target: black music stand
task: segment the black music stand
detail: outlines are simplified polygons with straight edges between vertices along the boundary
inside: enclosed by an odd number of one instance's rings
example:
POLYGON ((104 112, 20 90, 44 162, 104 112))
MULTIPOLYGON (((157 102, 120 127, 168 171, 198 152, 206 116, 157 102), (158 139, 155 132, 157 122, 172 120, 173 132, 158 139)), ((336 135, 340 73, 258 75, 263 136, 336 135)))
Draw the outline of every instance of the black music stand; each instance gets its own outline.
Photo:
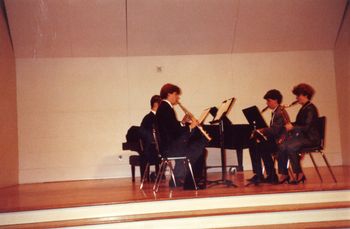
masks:
POLYGON ((242 110, 249 124, 255 128, 253 129, 259 129, 268 127, 268 126, 261 114, 261 113, 257 107, 258 106, 252 106, 242 110))
POLYGON ((235 98, 231 98, 224 101, 223 101, 214 118, 210 123, 213 124, 219 124, 220 147, 221 151, 221 160, 222 174, 222 178, 218 180, 214 181, 208 181, 208 182, 211 186, 215 185, 224 184, 230 187, 231 186, 238 187, 230 180, 226 179, 227 172, 226 169, 226 153, 224 139, 225 139, 224 134, 224 121, 228 112, 229 112, 232 107, 233 103, 235 100, 235 98))

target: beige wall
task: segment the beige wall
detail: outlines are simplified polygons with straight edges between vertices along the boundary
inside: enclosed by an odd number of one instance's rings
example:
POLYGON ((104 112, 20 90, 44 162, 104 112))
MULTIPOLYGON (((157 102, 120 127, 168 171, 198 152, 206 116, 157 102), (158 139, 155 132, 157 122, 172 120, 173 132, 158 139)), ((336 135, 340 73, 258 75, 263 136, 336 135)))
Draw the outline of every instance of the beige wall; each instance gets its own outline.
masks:
POLYGON ((341 124, 340 129, 341 137, 341 141, 343 160, 344 165, 350 165, 350 159, 349 155, 350 149, 350 123, 349 119, 350 115, 350 102, 349 98, 350 78, 350 15, 349 10, 346 16, 336 45, 335 52, 335 62, 336 82, 337 94, 338 98, 339 114, 339 120, 341 124))
POLYGON ((0 187, 13 185, 18 183, 18 158, 17 123, 16 96, 16 81, 15 60, 5 22, 2 10, 0 10, 0 114, 0 167, 0 187))
MULTIPOLYGON (((143 116, 148 112, 150 96, 159 92, 160 87, 167 82, 173 82, 183 89, 182 103, 195 114, 199 114, 204 108, 219 104, 222 100, 235 96, 237 100, 228 117, 235 123, 246 123, 241 109, 253 105, 263 108, 265 103, 262 97, 268 89, 277 88, 285 94, 285 102, 289 103, 295 99, 290 90, 296 83, 304 82, 312 84, 317 92, 314 101, 321 115, 326 115, 328 120, 326 152, 332 165, 342 164, 339 135, 339 125, 333 56, 333 51, 302 51, 298 52, 282 52, 270 53, 176 56, 165 56, 114 58, 67 58, 45 59, 17 59, 18 111, 20 166, 20 183, 48 181, 101 178, 130 176, 130 168, 128 164, 128 157, 132 152, 122 152, 122 144, 125 140, 125 135, 129 126, 139 124, 143 116), (162 71, 157 73, 157 66, 162 66, 162 71), (117 155, 123 155, 120 160, 117 155)), ((208 164, 219 162, 219 153, 211 150, 208 164)), ((251 167, 248 153, 244 153, 244 165, 247 170, 251 167)), ((298 107, 289 110, 294 120, 298 107)), ((233 154, 228 153, 230 161, 233 154)), ((305 165, 311 165, 307 160, 305 165)))

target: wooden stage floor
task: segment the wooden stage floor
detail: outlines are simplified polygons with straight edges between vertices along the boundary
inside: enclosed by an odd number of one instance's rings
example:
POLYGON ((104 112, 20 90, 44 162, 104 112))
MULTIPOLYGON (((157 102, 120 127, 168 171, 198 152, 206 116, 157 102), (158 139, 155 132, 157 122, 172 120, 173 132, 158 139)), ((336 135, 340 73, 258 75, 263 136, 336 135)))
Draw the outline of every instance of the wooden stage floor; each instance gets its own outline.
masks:
MULTIPOLYGON (((123 203, 150 201, 178 199, 214 197, 262 194, 316 191, 341 190, 348 190, 350 187, 350 167, 340 166, 332 167, 338 182, 334 183, 326 167, 321 167, 320 170, 323 177, 323 183, 321 183, 314 168, 306 168, 305 173, 307 177, 305 184, 294 185, 288 184, 273 185, 267 184, 245 187, 245 180, 253 175, 250 171, 240 172, 234 175, 228 175, 227 178, 231 180, 238 186, 237 188, 220 185, 211 187, 204 190, 193 191, 180 188, 170 189, 167 182, 162 182, 158 193, 154 194, 152 190, 153 183, 145 183, 144 190, 139 190, 140 180, 138 177, 135 183, 131 182, 131 178, 110 179, 58 182, 27 184, 19 185, 0 189, 0 213, 33 210, 88 206, 123 203)), ((221 177, 221 173, 208 173, 209 180, 214 180, 221 177)))

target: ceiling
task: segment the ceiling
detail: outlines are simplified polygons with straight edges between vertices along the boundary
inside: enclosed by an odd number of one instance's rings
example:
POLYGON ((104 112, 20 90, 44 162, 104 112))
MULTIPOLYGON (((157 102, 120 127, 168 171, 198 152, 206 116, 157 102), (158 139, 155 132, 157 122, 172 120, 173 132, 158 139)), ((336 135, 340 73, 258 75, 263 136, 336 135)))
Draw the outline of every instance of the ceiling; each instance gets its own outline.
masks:
POLYGON ((160 55, 180 55, 284 51, 333 49, 348 0, 5 0, 6 11, 16 58, 89 57, 141 56, 160 55))

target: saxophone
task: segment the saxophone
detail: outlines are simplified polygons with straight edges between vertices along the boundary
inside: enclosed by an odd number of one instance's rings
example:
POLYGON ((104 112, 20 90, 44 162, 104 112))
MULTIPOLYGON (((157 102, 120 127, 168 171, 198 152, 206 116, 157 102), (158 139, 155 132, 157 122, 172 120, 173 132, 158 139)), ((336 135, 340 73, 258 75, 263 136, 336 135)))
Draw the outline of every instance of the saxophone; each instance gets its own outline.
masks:
MULTIPOLYGON (((291 105, 286 106, 282 106, 281 111, 282 116, 284 121, 284 125, 291 123, 290 120, 290 118, 286 110, 286 108, 289 108, 293 106, 299 102, 297 101, 295 101, 290 104, 291 105)), ((277 144, 281 144, 286 141, 286 140, 292 136, 292 133, 285 130, 277 141, 277 144)))
MULTIPOLYGON (((178 102, 178 104, 185 114, 193 121, 197 121, 197 120, 192 113, 187 110, 182 104, 178 102)), ((197 127, 204 137, 209 141, 213 140, 212 139, 209 134, 205 131, 201 125, 198 125, 197 127)))

